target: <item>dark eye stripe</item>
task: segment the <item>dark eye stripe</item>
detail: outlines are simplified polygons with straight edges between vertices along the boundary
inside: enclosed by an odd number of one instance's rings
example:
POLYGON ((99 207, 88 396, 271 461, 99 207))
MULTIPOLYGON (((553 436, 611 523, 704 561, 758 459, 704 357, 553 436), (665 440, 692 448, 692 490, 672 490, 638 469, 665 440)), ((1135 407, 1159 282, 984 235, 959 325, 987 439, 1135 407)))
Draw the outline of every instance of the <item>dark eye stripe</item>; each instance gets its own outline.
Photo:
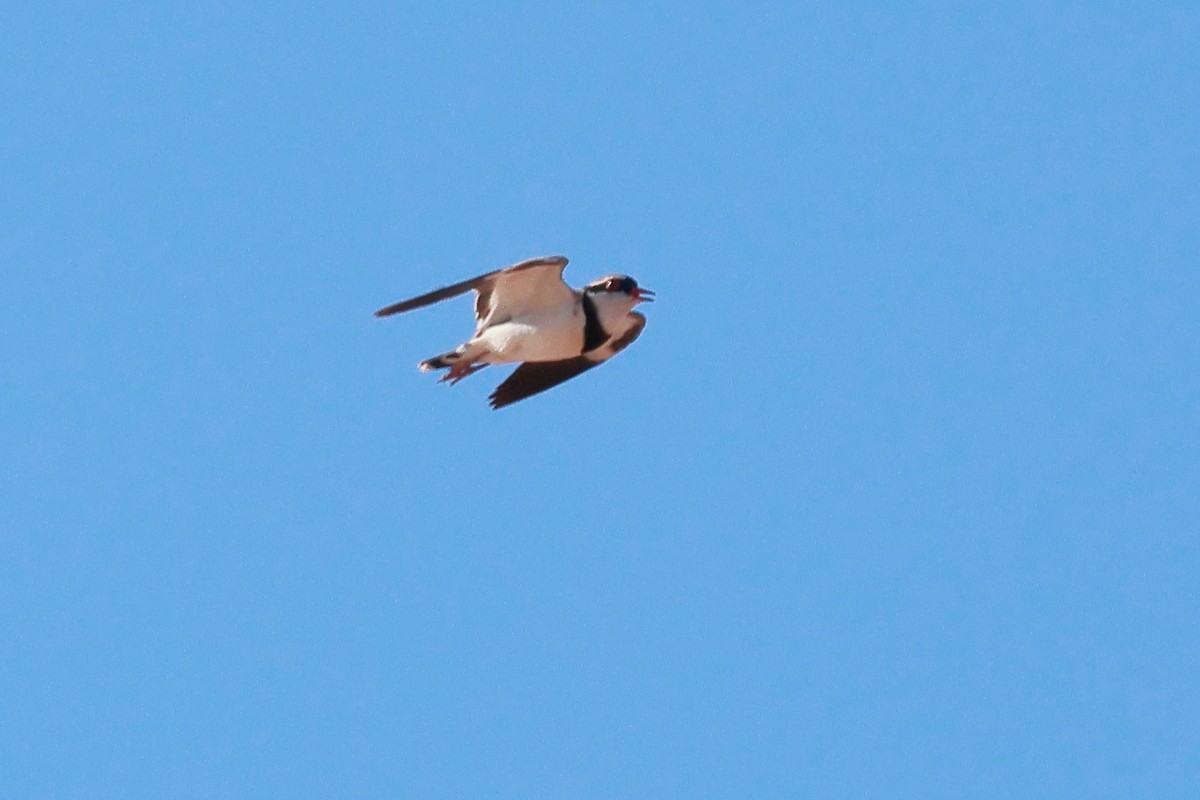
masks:
POLYGON ((597 292, 622 292, 631 294, 637 289, 638 285, 636 280, 628 276, 608 278, 603 281, 584 287, 584 291, 597 292))

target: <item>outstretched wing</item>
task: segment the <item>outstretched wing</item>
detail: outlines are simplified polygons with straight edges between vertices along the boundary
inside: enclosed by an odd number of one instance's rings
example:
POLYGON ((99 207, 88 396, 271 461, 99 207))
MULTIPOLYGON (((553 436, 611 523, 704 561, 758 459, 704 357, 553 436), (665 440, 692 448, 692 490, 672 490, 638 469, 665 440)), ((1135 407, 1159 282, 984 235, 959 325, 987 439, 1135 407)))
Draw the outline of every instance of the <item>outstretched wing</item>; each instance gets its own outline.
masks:
POLYGON ((545 362, 524 362, 488 397, 492 409, 498 409, 547 390, 567 381, 606 361, 630 345, 640 335, 646 324, 646 318, 641 313, 631 312, 632 324, 623 334, 610 340, 603 345, 587 354, 564 360, 545 362))
POLYGON ((567 262, 566 257, 552 257, 527 261, 488 276, 479 287, 475 307, 477 331, 521 316, 534 315, 553 308, 572 308, 577 302, 575 292, 563 281, 562 274, 567 262))
POLYGON ((498 409, 554 387, 581 374, 602 362, 595 361, 585 356, 578 356, 570 359, 545 362, 524 362, 504 381, 495 390, 488 398, 492 409, 498 409))
POLYGON ((512 316, 573 295, 562 278, 562 272, 568 262, 567 258, 560 256, 549 256, 531 259, 384 307, 375 312, 375 316, 384 317, 417 309, 476 290, 479 294, 476 303, 476 319, 480 323, 499 312, 512 316), (516 308, 516 313, 509 314, 508 307, 516 308))

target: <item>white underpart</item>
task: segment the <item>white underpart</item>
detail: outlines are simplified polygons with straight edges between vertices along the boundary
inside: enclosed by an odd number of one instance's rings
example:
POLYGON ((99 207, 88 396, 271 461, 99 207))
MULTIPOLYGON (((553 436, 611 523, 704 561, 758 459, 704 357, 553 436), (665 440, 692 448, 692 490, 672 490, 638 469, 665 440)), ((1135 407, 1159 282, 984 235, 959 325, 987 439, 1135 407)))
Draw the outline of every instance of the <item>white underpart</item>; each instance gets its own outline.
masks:
POLYGON ((593 295, 593 302, 602 328, 612 337, 618 337, 627 330, 632 322, 629 313, 638 302, 628 295, 617 293, 598 293, 593 295))
POLYGON ((532 361, 555 361, 577 356, 582 352, 584 320, 582 310, 573 305, 534 316, 523 316, 488 328, 468 343, 469 351, 480 352, 479 359, 487 363, 495 364, 532 361))
MULTIPOLYGON (((518 314, 508 321, 487 326, 459 349, 460 360, 470 364, 480 362, 492 364, 565 360, 581 355, 584 339, 585 316, 580 303, 572 296, 570 303, 544 303, 542 307, 528 313, 518 314)), ((600 293, 592 296, 599 322, 610 338, 618 338, 628 331, 635 319, 628 313, 637 302, 627 295, 611 293, 600 293)), ((517 302, 497 307, 496 314, 510 310, 517 302)), ((593 352, 599 355, 602 347, 593 352)))

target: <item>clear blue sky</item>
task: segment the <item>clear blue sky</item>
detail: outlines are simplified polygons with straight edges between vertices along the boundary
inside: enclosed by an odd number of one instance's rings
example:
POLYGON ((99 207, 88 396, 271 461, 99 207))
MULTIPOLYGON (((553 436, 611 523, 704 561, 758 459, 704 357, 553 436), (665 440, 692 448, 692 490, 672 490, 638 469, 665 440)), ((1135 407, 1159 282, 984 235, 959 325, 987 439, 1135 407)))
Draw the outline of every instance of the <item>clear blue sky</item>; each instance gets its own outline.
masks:
POLYGON ((1200 796, 1200 327, 1200 12, 1194 4, 1014 3, 1002 9, 815 4, 301 3, 10 3, 0 10, 0 594, 0 795, 6 798, 1192 798, 1200 796), (490 369, 450 390, 414 368, 470 331, 469 300, 382 322, 370 314, 382 304, 536 254, 566 253, 575 285, 617 270, 660 292, 644 336, 617 360, 553 392, 496 413, 484 399, 503 373, 490 369))

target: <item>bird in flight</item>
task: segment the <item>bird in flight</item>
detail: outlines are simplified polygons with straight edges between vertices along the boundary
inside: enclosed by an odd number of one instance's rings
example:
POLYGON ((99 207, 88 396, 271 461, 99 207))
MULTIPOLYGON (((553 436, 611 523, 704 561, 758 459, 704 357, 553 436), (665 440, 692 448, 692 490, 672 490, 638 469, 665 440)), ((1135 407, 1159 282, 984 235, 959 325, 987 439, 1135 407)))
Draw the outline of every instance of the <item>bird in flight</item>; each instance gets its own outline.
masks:
POLYGON ((568 259, 560 255, 534 258, 390 305, 375 312, 376 317, 387 317, 475 291, 475 334, 458 348, 419 362, 420 371, 447 369, 440 381, 454 384, 490 364, 519 363, 518 368, 488 397, 494 410, 552 388, 604 362, 630 345, 641 333, 646 323, 645 316, 632 310, 639 303, 652 301, 655 294, 627 275, 609 275, 574 291, 561 277, 568 259))

